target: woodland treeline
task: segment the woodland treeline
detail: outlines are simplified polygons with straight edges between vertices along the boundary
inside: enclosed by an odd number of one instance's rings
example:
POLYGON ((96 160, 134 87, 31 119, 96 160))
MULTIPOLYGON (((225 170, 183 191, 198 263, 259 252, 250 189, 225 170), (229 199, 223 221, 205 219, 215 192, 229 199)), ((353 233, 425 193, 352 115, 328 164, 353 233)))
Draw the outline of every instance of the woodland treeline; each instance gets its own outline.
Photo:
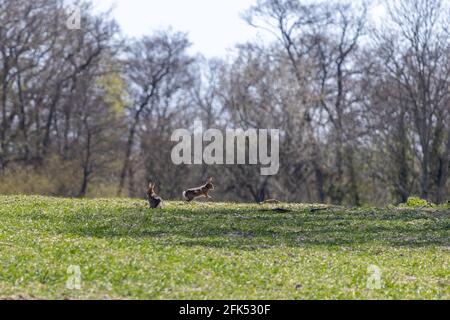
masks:
POLYGON ((160 30, 138 39, 126 38, 108 13, 95 14, 89 2, 81 2, 82 10, 81 30, 69 30, 65 24, 69 14, 62 0, 0 0, 0 193, 18 193, 76 197, 124 196, 141 197, 149 180, 154 181, 160 194, 167 199, 180 199, 183 188, 197 186, 208 176, 213 176, 217 186, 213 196, 218 200, 259 201, 270 198, 288 201, 353 205, 399 203, 414 195, 439 203, 449 201, 450 115, 450 0, 392 0, 384 3, 386 13, 375 22, 373 18, 373 3, 360 1, 341 1, 259 0, 242 15, 244 19, 272 40, 260 40, 239 45, 224 59, 208 59, 191 53, 189 37, 182 31, 160 30), (191 128, 195 120, 202 120, 204 128, 276 128, 281 130, 280 171, 276 176, 260 176, 260 166, 175 166, 171 160, 171 135, 177 128, 191 128))

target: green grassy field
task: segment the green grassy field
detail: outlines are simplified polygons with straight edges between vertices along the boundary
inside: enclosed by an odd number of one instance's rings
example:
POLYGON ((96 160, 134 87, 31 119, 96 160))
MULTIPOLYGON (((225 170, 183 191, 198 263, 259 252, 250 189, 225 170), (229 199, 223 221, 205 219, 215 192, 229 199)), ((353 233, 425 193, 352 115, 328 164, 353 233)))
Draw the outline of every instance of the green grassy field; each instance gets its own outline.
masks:
POLYGON ((0 299, 272 299, 450 299, 450 210, 445 208, 437 209, 347 209, 332 207, 293 205, 270 206, 202 203, 188 204, 169 202, 164 210, 150 211, 143 200, 74 200, 37 197, 0 197, 0 299), (74 276, 68 271, 70 265, 81 267, 81 289, 67 289, 67 280, 74 276), (377 266, 381 273, 381 288, 367 288, 371 265, 377 266), (272 210, 281 207, 288 210, 272 210))

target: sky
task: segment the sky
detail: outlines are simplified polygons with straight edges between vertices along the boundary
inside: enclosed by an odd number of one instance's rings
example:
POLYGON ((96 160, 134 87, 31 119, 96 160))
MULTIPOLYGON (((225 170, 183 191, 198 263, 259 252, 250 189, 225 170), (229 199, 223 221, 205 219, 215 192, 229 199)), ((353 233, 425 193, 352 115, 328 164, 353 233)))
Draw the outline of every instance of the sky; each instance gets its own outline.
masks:
MULTIPOLYGON (((139 37, 146 34, 150 34, 156 30, 172 27, 174 31, 187 32, 192 43, 191 53, 202 53, 206 58, 225 57, 229 51, 237 44, 256 39, 266 39, 270 38, 267 33, 250 26, 241 18, 241 14, 258 0, 93 0, 95 11, 105 11, 112 8, 112 15, 118 22, 125 34, 132 37, 139 37)), ((379 21, 382 14, 382 7, 378 5, 372 12, 372 17, 379 21)))
POLYGON ((150 34, 155 30, 167 28, 171 26, 173 30, 187 32, 193 45, 191 50, 195 53, 199 52, 209 58, 225 56, 230 48, 236 44, 257 38, 260 32, 241 19, 240 14, 257 1, 255 0, 94 0, 95 9, 101 11, 113 8, 112 15, 119 23, 123 32, 127 35, 133 37, 138 37, 146 34, 150 34))

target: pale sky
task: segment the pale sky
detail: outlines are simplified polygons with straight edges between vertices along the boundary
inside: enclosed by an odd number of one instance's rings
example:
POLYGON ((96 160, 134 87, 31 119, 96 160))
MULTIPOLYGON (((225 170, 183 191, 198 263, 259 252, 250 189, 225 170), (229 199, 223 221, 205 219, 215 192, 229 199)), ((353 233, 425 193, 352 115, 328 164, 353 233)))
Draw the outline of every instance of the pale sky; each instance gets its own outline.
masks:
MULTIPOLYGON (((200 53, 208 58, 217 57, 224 57, 236 44, 256 39, 268 39, 269 35, 265 32, 250 26, 241 18, 241 14, 258 0, 93 0, 95 9, 99 11, 104 11, 113 7, 112 15, 119 23, 123 32, 127 35, 133 37, 139 37, 145 34, 150 34, 156 30, 172 27, 174 31, 187 32, 192 43, 191 53, 200 53)), ((380 18, 382 7, 376 6, 372 14, 372 18, 380 18)))
POLYGON ((193 44, 192 51, 201 53, 209 58, 217 56, 222 57, 227 54, 227 48, 232 48, 235 44, 256 38, 259 31, 249 26, 240 17, 240 13, 250 7, 257 0, 94 0, 96 9, 102 11, 113 6, 113 16, 119 23, 123 32, 129 36, 138 37, 158 29, 164 29, 170 26, 176 31, 188 32, 190 40, 193 44))

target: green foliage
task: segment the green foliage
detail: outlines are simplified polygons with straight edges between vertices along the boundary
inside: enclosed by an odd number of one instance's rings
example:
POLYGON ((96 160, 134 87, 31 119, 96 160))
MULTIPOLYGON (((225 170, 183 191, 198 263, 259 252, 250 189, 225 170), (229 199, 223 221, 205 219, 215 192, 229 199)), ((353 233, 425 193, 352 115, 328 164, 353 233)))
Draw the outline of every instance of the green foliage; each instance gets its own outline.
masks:
POLYGON ((115 113, 119 114, 123 113, 126 103, 126 85, 124 80, 121 74, 117 73, 111 73, 101 77, 97 80, 97 84, 104 92, 104 100, 115 113))
POLYGON ((406 206, 412 208, 419 208, 432 207, 432 204, 427 201, 418 197, 409 197, 406 203, 406 206))
POLYGON ((283 205, 284 211, 269 205, 246 205, 215 203, 194 203, 168 202, 164 210, 149 210, 145 201, 120 199, 76 200, 36 197, 0 196, 0 298, 18 297, 56 299, 250 299, 450 299, 449 277, 448 230, 450 223, 450 211, 445 209, 433 209, 432 213, 419 210, 362 208, 354 209, 321 206, 283 205), (379 289, 367 289, 368 267, 377 265, 382 272, 383 287, 379 289), (67 289, 68 267, 72 265, 80 267, 82 279, 80 291, 67 289))

